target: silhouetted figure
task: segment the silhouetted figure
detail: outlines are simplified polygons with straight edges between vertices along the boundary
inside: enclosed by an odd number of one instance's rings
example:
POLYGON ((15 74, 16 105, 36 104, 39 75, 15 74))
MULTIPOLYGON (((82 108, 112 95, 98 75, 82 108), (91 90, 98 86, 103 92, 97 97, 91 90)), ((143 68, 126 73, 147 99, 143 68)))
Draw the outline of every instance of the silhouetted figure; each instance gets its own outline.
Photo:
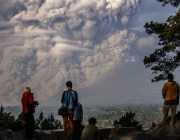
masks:
POLYGON ((74 125, 73 120, 75 107, 78 102, 78 95, 76 91, 72 90, 72 83, 73 82, 70 81, 66 82, 66 86, 68 90, 64 91, 62 97, 61 101, 62 105, 63 106, 68 108, 68 114, 67 116, 63 116, 63 121, 64 135, 65 140, 67 137, 67 129, 68 119, 69 121, 70 135, 70 139, 73 139, 74 135, 74 125))
POLYGON ((35 121, 34 118, 33 114, 35 111, 35 107, 40 104, 36 101, 34 101, 33 93, 31 93, 31 91, 30 87, 25 87, 24 89, 24 93, 23 93, 21 101, 22 103, 22 112, 26 120, 26 139, 29 140, 33 140, 34 138, 33 134, 34 132, 35 121))
POLYGON ((81 136, 81 140, 99 140, 99 138, 100 134, 98 129, 96 125, 95 124, 97 123, 96 119, 92 117, 92 118, 89 119, 89 124, 84 127, 86 128, 84 128, 81 136))
POLYGON ((156 127, 156 123, 154 122, 152 122, 151 127, 151 129, 154 129, 156 127))
POLYGON ((162 113, 162 121, 160 125, 164 125, 166 122, 168 115, 169 109, 171 109, 171 119, 169 125, 174 125, 175 120, 175 116, 177 108, 177 106, 179 103, 179 84, 173 80, 174 78, 173 74, 169 73, 171 74, 168 74, 167 79, 168 77, 168 82, 165 83, 162 89, 162 95, 164 99, 164 103, 162 113))
POLYGON ((74 116, 73 120, 74 124, 74 139, 76 140, 80 140, 82 132, 84 128, 83 124, 82 126, 83 114, 83 109, 82 104, 78 102, 76 106, 75 105, 74 116))

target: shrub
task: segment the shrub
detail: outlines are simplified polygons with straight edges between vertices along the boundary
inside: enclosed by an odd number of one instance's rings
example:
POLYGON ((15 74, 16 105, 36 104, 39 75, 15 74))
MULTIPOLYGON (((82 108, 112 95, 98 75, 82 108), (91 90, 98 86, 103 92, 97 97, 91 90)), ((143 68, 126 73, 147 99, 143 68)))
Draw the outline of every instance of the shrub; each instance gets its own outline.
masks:
POLYGON ((120 121, 115 120, 114 123, 114 125, 112 126, 117 127, 121 127, 119 126, 124 127, 137 127, 138 129, 142 129, 142 125, 140 124, 139 123, 139 122, 134 119, 135 115, 135 113, 132 113, 131 111, 129 112, 128 112, 123 116, 118 120, 120 121))
POLYGON ((47 130, 57 129, 62 128, 61 122, 59 120, 55 120, 53 115, 51 113, 50 117, 46 118, 44 118, 42 110, 39 116, 40 117, 36 119, 35 127, 36 129, 47 130))
POLYGON ((11 116, 11 113, 4 112, 4 109, 1 104, 0 113, 0 130, 1 130, 5 129, 9 127, 9 123, 10 124, 15 122, 15 118, 12 114, 11 116))

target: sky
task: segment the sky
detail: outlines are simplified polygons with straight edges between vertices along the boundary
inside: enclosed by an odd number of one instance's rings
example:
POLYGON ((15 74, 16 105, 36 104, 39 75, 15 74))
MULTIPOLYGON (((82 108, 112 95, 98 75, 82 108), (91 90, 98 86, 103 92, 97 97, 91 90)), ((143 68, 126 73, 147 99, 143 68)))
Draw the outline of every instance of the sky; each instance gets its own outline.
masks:
MULTIPOLYGON (((35 100, 47 102, 58 103, 64 90, 66 90, 65 83, 69 80, 73 82, 73 89, 79 93, 79 101, 85 104, 108 103, 125 103, 137 102, 146 100, 162 102, 161 91, 164 81, 156 83, 151 83, 151 80, 154 76, 150 70, 145 68, 143 64, 143 57, 153 52, 158 46, 158 38, 154 35, 147 35, 143 27, 145 23, 151 21, 164 22, 170 15, 174 15, 178 9, 168 5, 162 8, 162 3, 159 3, 155 0, 92 0, 90 1, 84 0, 0 0, 0 90, 0 100, 3 105, 20 105, 21 96, 23 92, 24 87, 29 86, 34 94, 35 100)), ((180 70, 175 70, 175 81, 180 82, 177 72, 180 70)))

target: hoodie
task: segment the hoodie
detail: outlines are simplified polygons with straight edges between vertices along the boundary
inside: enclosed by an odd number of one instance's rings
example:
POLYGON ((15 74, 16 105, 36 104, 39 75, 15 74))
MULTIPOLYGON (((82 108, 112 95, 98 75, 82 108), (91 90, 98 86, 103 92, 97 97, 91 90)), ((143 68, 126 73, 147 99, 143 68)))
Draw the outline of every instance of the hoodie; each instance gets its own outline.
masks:
POLYGON ((177 82, 173 81, 169 81, 165 83, 162 89, 162 95, 165 101, 165 104, 170 105, 177 105, 179 101, 179 84, 177 82))

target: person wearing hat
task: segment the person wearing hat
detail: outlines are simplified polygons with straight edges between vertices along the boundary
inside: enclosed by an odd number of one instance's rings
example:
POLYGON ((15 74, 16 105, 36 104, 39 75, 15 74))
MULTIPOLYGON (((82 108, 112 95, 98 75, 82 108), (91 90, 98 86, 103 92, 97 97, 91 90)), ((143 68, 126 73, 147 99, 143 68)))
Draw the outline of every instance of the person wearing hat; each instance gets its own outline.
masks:
POLYGON ((175 116, 177 108, 177 106, 179 103, 179 84, 173 80, 174 78, 173 74, 169 73, 167 77, 168 80, 164 85, 162 89, 162 94, 164 101, 164 103, 162 113, 162 120, 160 124, 160 126, 163 125, 165 125, 168 115, 169 109, 171 109, 171 119, 169 125, 174 125, 175 121, 175 116))
POLYGON ((26 120, 26 139, 28 140, 32 140, 34 139, 34 135, 33 137, 35 123, 33 114, 35 111, 35 107, 40 104, 36 101, 34 101, 33 93, 31 93, 31 91, 30 87, 25 87, 24 90, 24 94, 23 92, 21 101, 22 105, 22 113, 24 116, 26 120))
POLYGON ((74 135, 74 125, 73 121, 75 106, 77 105, 78 101, 78 95, 76 91, 72 90, 72 83, 73 82, 70 81, 66 82, 66 84, 67 90, 63 92, 61 100, 62 106, 68 108, 68 114, 66 116, 62 116, 63 118, 63 123, 64 135, 64 139, 67 139, 67 129, 68 119, 69 121, 70 135, 70 139, 73 139, 74 135))
POLYGON ((95 124, 97 123, 96 119, 92 117, 92 118, 89 119, 89 124, 87 124, 83 130, 81 137, 81 140, 98 140, 99 139, 99 135, 100 135, 99 131, 96 125, 95 124))

